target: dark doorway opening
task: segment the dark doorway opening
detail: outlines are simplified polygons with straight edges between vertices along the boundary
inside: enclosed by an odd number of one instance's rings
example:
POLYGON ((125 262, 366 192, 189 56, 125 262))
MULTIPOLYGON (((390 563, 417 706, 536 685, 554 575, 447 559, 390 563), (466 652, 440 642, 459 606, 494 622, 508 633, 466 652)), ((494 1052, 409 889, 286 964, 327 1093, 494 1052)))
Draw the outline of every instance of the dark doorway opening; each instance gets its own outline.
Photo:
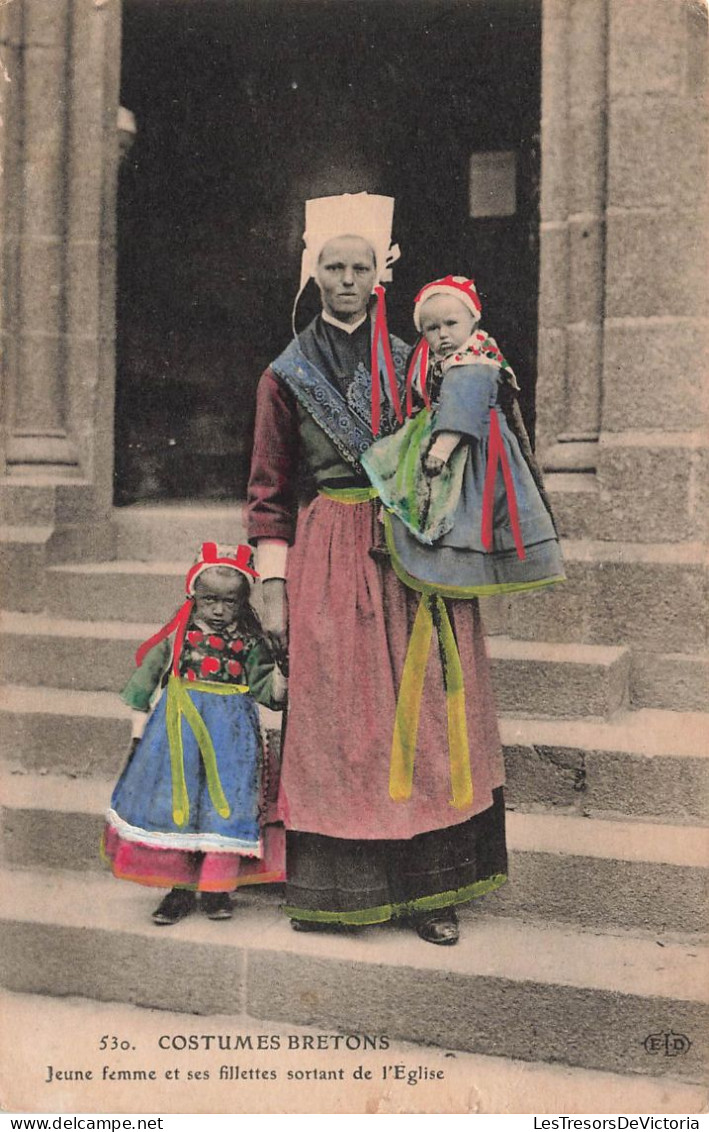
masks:
POLYGON ((290 339, 290 309, 298 282, 304 200, 311 196, 366 190, 396 197, 395 233, 403 251, 387 294, 392 329, 412 342, 411 300, 423 282, 445 273, 472 274, 483 299, 483 326, 494 335, 519 376, 527 422, 533 425, 537 319, 541 0, 125 0, 121 102, 135 113, 140 132, 120 175, 119 200, 116 503, 162 500, 242 498, 247 476, 255 389, 259 374, 290 339))

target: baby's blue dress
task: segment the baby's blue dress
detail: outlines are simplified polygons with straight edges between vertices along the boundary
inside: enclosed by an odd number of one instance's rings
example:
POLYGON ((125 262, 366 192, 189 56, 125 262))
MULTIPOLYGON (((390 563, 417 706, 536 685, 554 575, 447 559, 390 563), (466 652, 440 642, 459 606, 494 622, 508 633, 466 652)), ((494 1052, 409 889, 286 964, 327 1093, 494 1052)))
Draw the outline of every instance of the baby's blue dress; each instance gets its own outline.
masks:
POLYGON ((397 432, 374 443, 362 457, 362 463, 382 499, 387 542, 395 570, 406 584, 424 592, 430 589, 449 597, 470 597, 535 588, 564 579, 564 569, 555 525, 516 437, 499 403, 504 384, 498 367, 475 363, 451 367, 443 379, 438 403, 414 416, 397 432), (495 414, 512 482, 524 557, 520 558, 502 466, 498 461, 494 485, 491 546, 483 545, 483 494, 488 463, 492 414, 495 414), (444 471, 438 477, 427 477, 421 462, 436 434, 444 430, 463 434, 444 471))

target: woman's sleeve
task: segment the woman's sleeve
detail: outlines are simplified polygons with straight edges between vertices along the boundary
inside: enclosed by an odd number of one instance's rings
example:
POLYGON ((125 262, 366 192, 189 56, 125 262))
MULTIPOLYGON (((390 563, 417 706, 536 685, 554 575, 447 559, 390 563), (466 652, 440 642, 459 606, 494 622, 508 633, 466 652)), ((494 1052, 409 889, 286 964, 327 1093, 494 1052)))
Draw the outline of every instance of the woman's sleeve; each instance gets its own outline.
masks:
POLYGON ((171 651, 171 641, 167 639, 160 642, 146 654, 141 664, 133 674, 121 693, 121 699, 132 709, 145 712, 149 711, 154 694, 169 663, 171 651))
POLYGON ((462 365, 452 367, 446 374, 442 384, 439 402, 432 428, 433 434, 445 431, 455 432, 482 439, 488 430, 490 408, 497 400, 498 370, 488 365, 462 365))
POLYGON ((290 545, 294 538, 297 507, 296 487, 299 435, 297 410, 294 396, 269 368, 260 379, 257 394, 253 450, 247 496, 248 540, 255 543, 260 539, 282 539, 290 545))
POLYGON ((280 669, 274 662, 270 649, 265 641, 261 641, 250 649, 245 661, 245 676, 251 693, 255 700, 264 706, 277 711, 284 707, 286 697, 287 681, 280 669))

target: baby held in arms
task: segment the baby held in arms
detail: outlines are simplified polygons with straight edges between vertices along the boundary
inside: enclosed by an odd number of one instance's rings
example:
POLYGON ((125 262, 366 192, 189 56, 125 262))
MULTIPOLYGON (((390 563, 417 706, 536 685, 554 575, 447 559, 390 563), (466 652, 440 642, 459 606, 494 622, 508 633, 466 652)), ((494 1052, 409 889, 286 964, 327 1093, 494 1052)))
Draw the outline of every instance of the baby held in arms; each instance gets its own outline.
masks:
POLYGON ((383 503, 387 542, 393 565, 402 580, 416 590, 432 590, 449 597, 469 597, 533 588, 563 580, 563 565, 552 514, 518 407, 519 387, 513 371, 491 336, 480 326, 481 303, 473 280, 449 275, 424 286, 416 297, 413 316, 420 338, 409 367, 406 402, 407 420, 397 432, 373 443, 361 460, 383 503))

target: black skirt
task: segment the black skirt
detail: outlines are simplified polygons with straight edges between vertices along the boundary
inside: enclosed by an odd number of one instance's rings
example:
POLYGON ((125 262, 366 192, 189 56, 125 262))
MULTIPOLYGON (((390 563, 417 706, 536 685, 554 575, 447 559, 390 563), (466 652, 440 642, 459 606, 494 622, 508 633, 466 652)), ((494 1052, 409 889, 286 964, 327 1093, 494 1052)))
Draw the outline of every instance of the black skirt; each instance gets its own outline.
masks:
POLYGON ((287 832, 287 858, 286 913, 293 918, 324 923, 371 924, 460 904, 500 887, 507 878, 507 865, 503 787, 494 790, 492 807, 460 824, 418 835, 408 840, 346 840, 317 834, 292 831, 287 832))

